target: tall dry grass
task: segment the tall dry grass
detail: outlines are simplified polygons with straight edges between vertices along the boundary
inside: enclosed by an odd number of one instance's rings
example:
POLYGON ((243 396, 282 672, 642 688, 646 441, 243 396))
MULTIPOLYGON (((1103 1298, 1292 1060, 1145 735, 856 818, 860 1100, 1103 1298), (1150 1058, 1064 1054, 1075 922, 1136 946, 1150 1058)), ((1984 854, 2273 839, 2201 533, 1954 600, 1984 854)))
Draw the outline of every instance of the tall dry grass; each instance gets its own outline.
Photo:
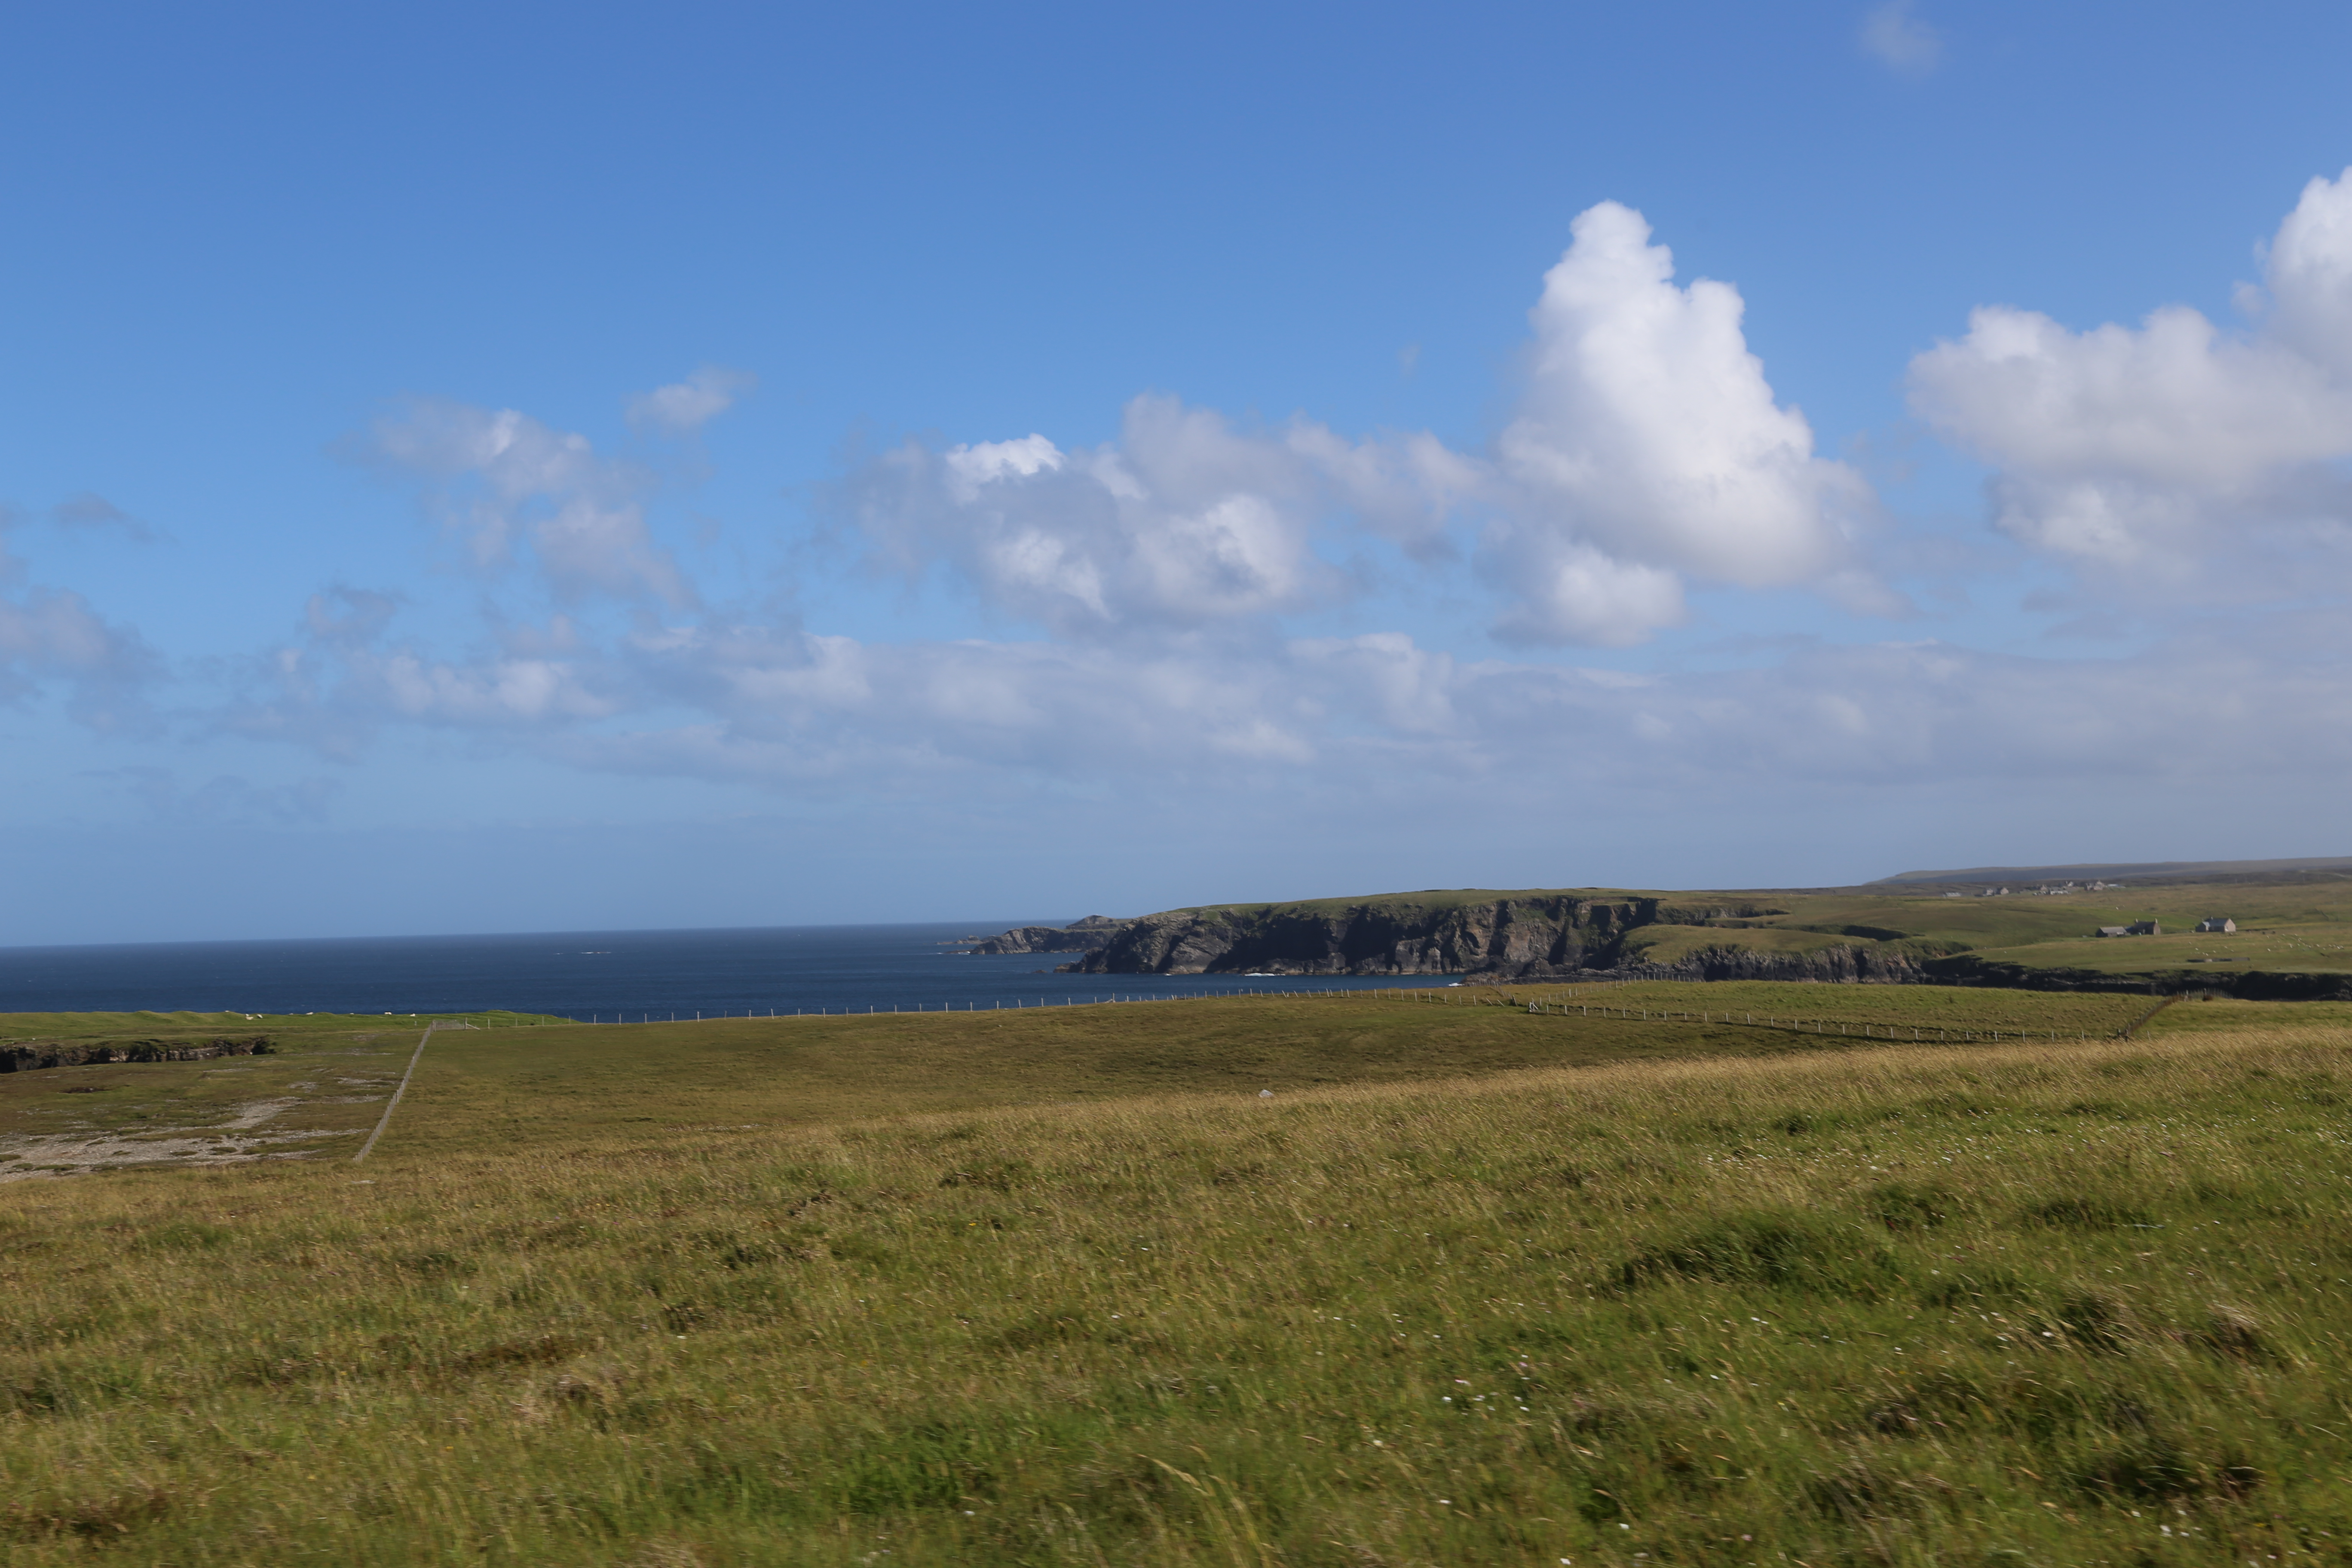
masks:
POLYGON ((7 1326, 0 1349, 0 1534, 11 1563, 1052 1563, 1303 1564, 2352 1562, 2347 1439, 2347 1037, 2292 1028, 2043 1048, 1911 1049, 1535 1071, 1457 1082, 916 1116, 782 1133, 733 1124, 717 1091, 698 1131, 404 1160, 394 1140, 364 1169, 281 1166, 18 1184, 0 1202, 7 1326))

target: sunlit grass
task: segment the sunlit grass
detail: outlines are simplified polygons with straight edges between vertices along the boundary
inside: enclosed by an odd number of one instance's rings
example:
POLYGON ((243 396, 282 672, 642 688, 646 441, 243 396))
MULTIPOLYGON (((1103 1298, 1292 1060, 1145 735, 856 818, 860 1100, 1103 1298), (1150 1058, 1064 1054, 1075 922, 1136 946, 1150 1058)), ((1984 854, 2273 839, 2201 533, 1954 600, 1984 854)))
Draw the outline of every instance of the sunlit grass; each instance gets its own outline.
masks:
MULTIPOLYGON (((10 1309, 0 1351, 0 1536, 15 1562, 758 1563, 2170 1563, 2337 1560, 2352 1533, 2346 1473, 2345 1035, 2289 1027, 2052 1048, 1895 1048, 1530 1070, 1465 1080, 1166 1095, 746 1130, 741 1097, 783 1098, 751 1051, 704 1053, 651 1125, 512 1117, 513 1100, 468 1109, 461 1058, 403 1105, 439 1123, 386 1142, 367 1165, 283 1164, 16 1184, 0 1191, 0 1267, 10 1309)), ((1463 1003, 1455 1018, 1532 1030, 1546 1021, 1463 1003)))

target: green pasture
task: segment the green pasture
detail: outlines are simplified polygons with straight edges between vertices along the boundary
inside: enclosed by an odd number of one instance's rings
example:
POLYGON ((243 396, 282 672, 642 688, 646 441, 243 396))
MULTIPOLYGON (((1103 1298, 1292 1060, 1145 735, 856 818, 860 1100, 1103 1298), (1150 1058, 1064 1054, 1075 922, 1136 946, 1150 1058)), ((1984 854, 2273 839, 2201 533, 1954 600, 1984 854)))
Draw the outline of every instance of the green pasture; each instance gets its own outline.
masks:
MULTIPOLYGON (((2147 998, 1938 987, 1647 983, 1354 992, 939 1013, 593 1026, 498 1014, 499 1027, 441 1031, 404 1106, 401 1140, 462 1149, 556 1131, 586 1137, 671 1127, 718 1115, 767 1129, 913 1111, 1059 1103, 1224 1088, 1241 1090, 1438 1079, 1533 1067, 1823 1048, 1816 1026, 1981 1033, 2111 1036, 2147 1010, 2147 998)), ((108 1064, 0 1074, 0 1167, 63 1170, 242 1154, 329 1154, 363 1135, 432 1017, 299 1017, 239 1023, 274 1042, 268 1054, 193 1062, 108 1064)), ((79 1037, 54 1028, 49 1037, 205 1039, 206 1034, 89 1026, 79 1037)))
MULTIPOLYGON (((1885 949, 1922 958, 1958 954, 2032 968, 2078 970, 2117 976, 2158 975, 2169 986, 2230 972, 2339 973, 2352 968, 2352 883, 2265 887, 2152 886, 2043 897, 2026 892, 1991 898, 1892 898, 1853 893, 1798 893, 1758 898, 1781 913, 1761 918, 1635 928, 1625 940, 1626 962, 1664 964, 1681 962, 1706 949, 1738 948, 1769 953, 1806 954, 1844 945, 1885 949), (2097 938, 2097 928, 2158 921, 2165 934, 2153 937, 2097 938), (2209 915, 2234 918, 2236 933, 2198 933, 2191 928, 2209 915)), ((1692 905, 1733 895, 1676 894, 1675 903, 1692 905)))
POLYGON ((413 1018, 417 1029, 433 1021, 470 1023, 478 1027, 535 1026, 571 1021, 549 1016, 491 1010, 470 1013, 391 1013, 357 1015, 173 1011, 0 1013, 0 1044, 37 1041, 139 1040, 203 1040, 217 1035, 247 1036, 256 1032, 341 1034, 357 1030, 409 1027, 413 1018))
POLYGON ((1172 914, 1202 914, 1228 911, 1239 914, 1259 914, 1277 910, 1322 917, 1336 917, 1369 908, 1404 910, 1445 910, 1485 906, 1499 900, 1528 901, 1565 899, 1606 901, 1648 898, 1684 899, 1712 899, 1716 894, 1669 895, 1606 889, 1557 888, 1549 889, 1434 889, 1253 903, 1221 904, 1186 907, 1165 912, 1172 914))
POLYGON ((2203 933, 2166 924, 2161 935, 2058 941, 2024 947, 1988 949, 1979 957, 2037 967, 2081 969, 2118 974, 2173 970, 2187 979, 2201 968, 2210 974, 2248 970, 2292 973, 2339 973, 2352 968, 2352 925, 2308 924, 2242 925, 2236 933, 2203 933))
POLYGON ((1894 899, 1841 894, 1799 894, 1776 901, 1790 912, 1771 922, 1775 927, 1834 940, 1925 941, 1953 951, 2027 944, 2068 938, 2121 919, 2104 900, 2108 895, 2019 896, 1958 899, 1894 899))
MULTIPOLYGON (((2139 994, 2032 992, 1985 987, 1924 985, 1849 985, 1760 982, 1637 982, 1625 984, 1512 984, 1475 989, 1520 1005, 1535 1000, 1549 1007, 1631 1009, 1675 1017, 1715 1018, 1758 1025, 1780 1022, 1809 1026, 1816 1022, 1921 1031, 1921 1043, 1935 1043, 1937 1036, 2032 1036, 2098 1039, 2117 1034, 2147 1014, 2154 998, 2139 994)), ((2285 1014, 2271 1004, 2260 1016, 2305 1016, 2313 1005, 2297 1005, 2285 1014)))
MULTIPOLYGON (((2345 1006, 2183 1001, 2117 1041, 2146 999, 1936 988, 1641 984, 1167 1003, 940 1015, 436 1032, 376 1153, 354 1167, 356 1138, 240 1163, 0 1184, 0 1557, 11 1563, 1212 1564, 1217 1565, 2352 1563, 2352 1247, 2343 1238, 2352 1082, 2345 1006), (1746 1024, 1749 1013, 1857 1026, 2002 1029, 2002 1045, 1895 1045, 1746 1024)), ((0 1075, 0 1144, 35 1111, 97 1117, 136 1103, 226 1115, 222 1066, 298 1077, 247 1080, 266 1100, 338 1072, 381 1086, 404 1067, 421 1029, 373 1021, 291 1040, 282 1056, 0 1075)))

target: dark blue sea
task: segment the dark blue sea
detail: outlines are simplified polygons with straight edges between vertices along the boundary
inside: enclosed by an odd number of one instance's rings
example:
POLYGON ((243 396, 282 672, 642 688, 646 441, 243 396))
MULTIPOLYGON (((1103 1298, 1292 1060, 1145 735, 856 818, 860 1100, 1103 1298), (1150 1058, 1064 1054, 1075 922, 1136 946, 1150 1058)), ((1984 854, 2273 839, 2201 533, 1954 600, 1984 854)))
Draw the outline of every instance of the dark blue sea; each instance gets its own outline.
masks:
POLYGON ((1051 1004, 1116 995, 1142 997, 1447 984, 1442 977, 1409 977, 1400 982, 1321 978, 1058 974, 1049 971, 1077 954, 970 956, 945 943, 1045 921, 956 923, 195 942, 0 949, 0 1012, 236 1010, 257 1014, 467 1012, 495 1008, 590 1019, 857 1011, 1051 1004))

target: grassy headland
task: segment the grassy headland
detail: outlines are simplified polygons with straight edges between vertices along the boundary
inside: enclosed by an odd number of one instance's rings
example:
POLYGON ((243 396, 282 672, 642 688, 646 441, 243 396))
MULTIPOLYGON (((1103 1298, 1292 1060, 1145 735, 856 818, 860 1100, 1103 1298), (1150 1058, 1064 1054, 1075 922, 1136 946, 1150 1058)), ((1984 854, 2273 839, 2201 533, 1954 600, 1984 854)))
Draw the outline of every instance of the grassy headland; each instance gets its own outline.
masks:
MULTIPOLYGON (((390 1134, 364 1166, 320 1157, 1 1186, 0 1547, 11 1563, 1304 1564, 2352 1561, 2345 1112, 2352 1096, 2343 1006, 2217 1002, 2171 1006, 2132 1041, 2097 1040, 2145 1009, 2116 998, 1937 989, 1718 985, 1525 990, 1473 999, 1271 998, 968 1015, 437 1033, 390 1134), (1746 1012, 1906 1026, 2073 1029, 2093 1043, 1930 1047, 1821 1039, 1720 1020, 1746 1012), (1563 999, 1654 1016, 1560 1016, 1563 999)), ((16 1074, 7 1088, 104 1082, 147 1096, 217 1063, 150 1063, 16 1074)))
POLYGON ((1892 884, 1844 889, 1661 892, 1608 889, 1456 889, 1177 910, 1139 918, 1103 952, 1081 961, 1090 973, 1226 971, 1257 966, 1303 973, 1460 973, 1504 977, 1574 978, 1579 972, 1647 973, 1693 978, 1870 979, 2094 989, 2126 984, 2221 989, 2273 998, 2352 994, 2352 876, 2315 873, 2272 886, 2232 879, 2062 891, 2047 897, 2022 887, 2003 897, 1950 896, 1892 884), (2097 929, 2158 921, 2163 935, 2098 938, 2097 929), (2232 917, 2237 931, 2202 934, 2191 929, 2206 916, 2232 917))

